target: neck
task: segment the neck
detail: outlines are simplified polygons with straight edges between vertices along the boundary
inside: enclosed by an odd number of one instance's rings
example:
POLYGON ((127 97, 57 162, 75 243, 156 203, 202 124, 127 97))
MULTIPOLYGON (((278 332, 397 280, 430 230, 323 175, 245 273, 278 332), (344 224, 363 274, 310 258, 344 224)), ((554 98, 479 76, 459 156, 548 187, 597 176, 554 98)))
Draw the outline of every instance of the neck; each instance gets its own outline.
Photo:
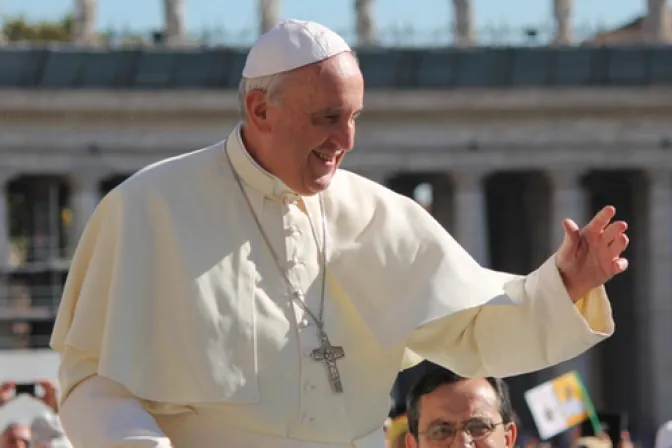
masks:
POLYGON ((262 168, 272 175, 277 176, 264 161, 263 153, 263 145, 257 135, 243 124, 241 128, 241 140, 246 150, 252 159, 262 168))

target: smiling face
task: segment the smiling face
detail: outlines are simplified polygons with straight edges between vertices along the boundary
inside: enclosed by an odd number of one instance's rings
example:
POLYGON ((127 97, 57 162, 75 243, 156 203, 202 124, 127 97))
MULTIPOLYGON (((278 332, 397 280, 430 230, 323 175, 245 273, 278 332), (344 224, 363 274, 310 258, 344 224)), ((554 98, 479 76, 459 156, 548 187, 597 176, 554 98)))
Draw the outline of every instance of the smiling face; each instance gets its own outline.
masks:
POLYGON ((269 102, 264 92, 254 91, 247 95, 246 104, 248 112, 247 123, 243 131, 243 137, 250 152, 260 165, 283 181, 290 188, 300 195, 312 195, 320 192, 328 187, 346 152, 353 148, 355 136, 355 121, 363 107, 364 81, 355 57, 350 53, 342 53, 322 62, 303 67, 289 74, 282 86, 279 101, 269 102))

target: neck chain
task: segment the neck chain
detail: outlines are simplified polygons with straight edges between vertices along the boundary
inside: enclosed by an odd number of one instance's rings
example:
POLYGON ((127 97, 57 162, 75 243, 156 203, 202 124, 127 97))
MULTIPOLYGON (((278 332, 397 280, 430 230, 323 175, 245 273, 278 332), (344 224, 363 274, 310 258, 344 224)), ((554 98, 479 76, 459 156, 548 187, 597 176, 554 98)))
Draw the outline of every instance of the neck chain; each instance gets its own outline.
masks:
POLYGON ((282 263, 271 243, 257 215, 245 190, 241 180, 233 165, 228 152, 225 151, 229 165, 233 173, 237 183, 259 230, 266 244, 274 259, 275 263, 288 287, 292 291, 291 296, 291 300, 298 305, 308 314, 318 327, 320 336, 324 333, 324 325, 323 316, 326 288, 327 266, 326 260, 327 254, 327 237, 326 214, 323 199, 321 194, 319 195, 321 216, 322 238, 321 258, 322 268, 321 293, 319 311, 317 316, 312 312, 304 302, 304 294, 298 289, 294 287, 287 273, 282 267, 282 263))

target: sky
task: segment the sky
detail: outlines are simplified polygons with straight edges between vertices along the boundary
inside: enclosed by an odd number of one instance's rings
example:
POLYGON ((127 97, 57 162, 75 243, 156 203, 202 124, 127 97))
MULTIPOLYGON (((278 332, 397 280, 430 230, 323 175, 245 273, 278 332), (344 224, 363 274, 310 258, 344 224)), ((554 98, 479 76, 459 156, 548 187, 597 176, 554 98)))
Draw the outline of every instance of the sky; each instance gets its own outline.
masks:
MULTIPOLYGON (((257 0, 186 0, 187 27, 195 33, 204 29, 224 29, 228 31, 251 32, 256 29, 256 16, 257 0)), ((447 28, 452 18, 451 0, 376 0, 375 6, 377 26, 381 27, 408 26, 430 32, 434 30, 447 28)), ((477 28, 501 25, 517 28, 550 23, 552 0, 473 0, 477 28)), ((99 6, 98 26, 101 30, 116 29, 146 30, 160 29, 163 21, 162 0, 98 0, 99 6)), ((598 25, 611 27, 626 23, 644 11, 646 0, 574 0, 573 21, 577 27, 586 26, 593 28, 598 25)), ((282 17, 315 20, 338 31, 353 28, 353 0, 281 0, 282 17)), ((0 16, 22 15, 31 20, 53 19, 66 15, 75 0, 0 0, 0 16)))

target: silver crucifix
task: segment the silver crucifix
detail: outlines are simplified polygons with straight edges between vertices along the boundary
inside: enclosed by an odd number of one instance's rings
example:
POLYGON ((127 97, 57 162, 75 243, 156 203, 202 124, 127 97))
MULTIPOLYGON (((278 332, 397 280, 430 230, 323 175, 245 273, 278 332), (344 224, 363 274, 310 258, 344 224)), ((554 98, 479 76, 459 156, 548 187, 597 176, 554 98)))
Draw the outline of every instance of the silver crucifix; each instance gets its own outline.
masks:
POLYGON ((336 360, 343 358, 345 356, 345 352, 341 346, 332 346, 325 332, 320 330, 318 334, 320 342, 320 347, 311 352, 311 358, 316 361, 320 362, 324 362, 327 368, 330 382, 333 390, 336 393, 343 393, 343 388, 339 371, 336 362, 336 360))

